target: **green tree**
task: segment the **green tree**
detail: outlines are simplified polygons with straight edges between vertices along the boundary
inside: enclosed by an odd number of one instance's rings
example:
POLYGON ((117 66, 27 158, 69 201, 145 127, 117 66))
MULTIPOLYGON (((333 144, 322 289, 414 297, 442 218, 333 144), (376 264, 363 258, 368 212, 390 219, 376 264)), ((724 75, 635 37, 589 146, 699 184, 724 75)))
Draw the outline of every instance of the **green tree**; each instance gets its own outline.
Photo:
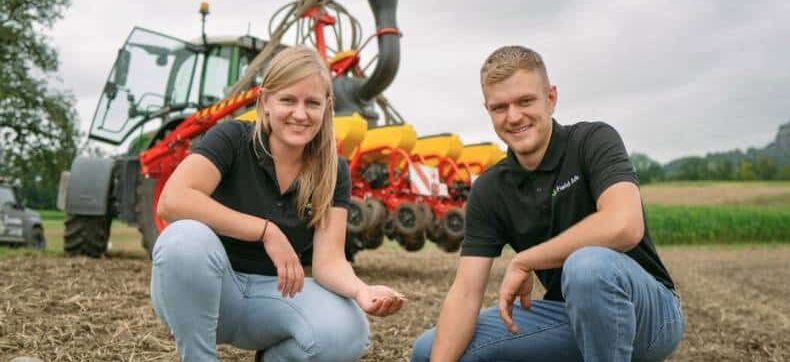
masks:
POLYGON ((660 181, 664 179, 664 171, 660 163, 652 159, 648 155, 641 153, 632 153, 630 158, 639 178, 640 183, 645 184, 660 181))
POLYGON ((770 180, 775 179, 778 173, 778 169, 777 162, 772 158, 764 156, 759 156, 756 161, 755 166, 755 172, 760 180, 770 180))
POLYGON ((686 157, 679 160, 679 165, 677 173, 674 178, 678 180, 702 180, 709 179, 707 164, 704 158, 696 156, 689 157, 686 157))
POLYGON ((724 157, 718 157, 711 160, 711 168, 712 179, 719 180, 730 180, 734 177, 735 169, 734 165, 732 160, 724 157))
POLYGON ((0 161, 4 166, 5 175, 21 181, 23 195, 33 207, 54 207, 60 171, 69 167, 76 152, 77 134, 75 124, 74 98, 68 93, 54 88, 48 83, 55 77, 58 66, 58 56, 44 32, 51 29, 54 22, 62 17, 63 12, 70 4, 70 0, 0 0, 0 152, 0 161))
POLYGON ((738 169, 737 176, 738 180, 753 180, 757 179, 757 175, 754 170, 754 167, 751 161, 747 160, 742 160, 738 169))

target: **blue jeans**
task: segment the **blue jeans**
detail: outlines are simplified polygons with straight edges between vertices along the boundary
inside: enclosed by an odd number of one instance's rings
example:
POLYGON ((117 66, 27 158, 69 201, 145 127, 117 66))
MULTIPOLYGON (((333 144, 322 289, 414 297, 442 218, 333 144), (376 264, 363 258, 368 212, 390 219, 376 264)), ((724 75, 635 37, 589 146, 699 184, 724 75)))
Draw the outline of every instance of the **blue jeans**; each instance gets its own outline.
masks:
POLYGON ((153 267, 151 285, 151 298, 156 313, 165 323, 175 337, 180 356, 185 361, 217 361, 216 343, 227 343, 243 349, 265 350, 263 356, 266 361, 353 361, 359 359, 368 346, 369 327, 366 317, 355 302, 324 289, 311 278, 306 278, 302 291, 293 298, 283 298, 276 288, 277 277, 234 272, 219 238, 208 226, 194 220, 182 220, 169 225, 159 237, 153 251, 153 267))
MULTIPOLYGON (((561 284, 565 302, 534 300, 530 309, 525 311, 517 302, 512 316, 520 331, 515 335, 508 332, 501 320, 496 305, 480 312, 473 338, 460 361, 660 361, 669 357, 681 340, 684 328, 684 319, 679 300, 673 292, 660 283, 631 258, 622 253, 604 247, 584 247, 572 253, 564 263, 561 284)), ((418 338, 413 347, 412 361, 429 361, 435 330, 431 329, 418 338)))

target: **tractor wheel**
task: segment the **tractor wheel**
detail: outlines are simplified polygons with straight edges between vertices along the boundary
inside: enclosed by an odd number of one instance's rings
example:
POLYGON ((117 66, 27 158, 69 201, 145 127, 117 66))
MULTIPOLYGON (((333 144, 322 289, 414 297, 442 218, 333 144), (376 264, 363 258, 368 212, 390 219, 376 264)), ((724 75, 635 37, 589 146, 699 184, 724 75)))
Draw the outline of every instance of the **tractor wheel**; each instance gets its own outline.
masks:
POLYGON ((416 236, 422 232, 422 227, 424 224, 424 216, 416 204, 411 202, 401 202, 396 208, 394 213, 395 215, 394 222, 397 233, 403 235, 416 236))
POLYGON ((440 249, 444 251, 449 253, 453 253, 459 250, 463 238, 450 238, 445 236, 438 245, 440 249))
POLYGON ((46 247, 46 241, 45 236, 43 230, 40 226, 37 226, 32 229, 31 235, 31 239, 29 245, 31 247, 38 250, 44 250, 46 247))
POLYGON ((364 201, 356 197, 351 197, 347 220, 347 228, 348 232, 358 235, 365 231, 367 229, 369 222, 368 211, 367 206, 364 201))
POLYGON ((353 264, 355 255, 364 248, 363 242, 358 235, 348 233, 346 237, 345 248, 345 254, 346 260, 353 264))
POLYGON ((106 215, 95 216, 77 215, 68 214, 65 221, 64 242, 64 252, 69 256, 78 256, 83 255, 97 258, 105 254, 108 248, 108 242, 110 234, 111 218, 106 215))
POLYGON ((444 231, 440 222, 440 219, 434 217, 430 224, 426 229, 426 235, 430 241, 438 244, 442 241, 445 236, 444 231))
POLYGON ((382 226, 387 220, 388 213, 386 208, 381 201, 371 198, 367 198, 365 201, 366 207, 367 205, 369 219, 367 227, 368 232, 374 232, 381 229, 382 226))
POLYGON ((141 175, 138 179, 136 203, 135 208, 137 223, 137 227, 142 236, 142 244, 150 258, 152 254, 153 248, 159 235, 159 231, 157 228, 154 217, 154 192, 156 180, 151 178, 146 178, 141 175))
POLYGON ((415 235, 410 235, 402 234, 397 236, 399 244, 406 250, 411 252, 415 252, 421 250, 425 244, 425 238, 423 234, 415 235))
POLYGON ((464 237, 465 221, 465 215, 462 209, 458 208, 452 208, 441 218, 442 228, 446 234, 442 247, 442 249, 448 252, 453 252, 457 251, 464 237))
POLYGON ((388 215, 385 222, 382 227, 382 231, 387 238, 392 239, 396 236, 395 218, 395 214, 393 213, 388 215))
POLYGON ((422 222, 421 230, 425 230, 429 228, 432 223, 434 218, 434 214, 430 207, 426 204, 419 202, 416 204, 420 213, 421 217, 420 218, 422 222))
POLYGON ((379 247, 383 244, 384 238, 384 233, 380 230, 373 230, 375 231, 365 233, 362 238, 365 249, 375 249, 379 247))

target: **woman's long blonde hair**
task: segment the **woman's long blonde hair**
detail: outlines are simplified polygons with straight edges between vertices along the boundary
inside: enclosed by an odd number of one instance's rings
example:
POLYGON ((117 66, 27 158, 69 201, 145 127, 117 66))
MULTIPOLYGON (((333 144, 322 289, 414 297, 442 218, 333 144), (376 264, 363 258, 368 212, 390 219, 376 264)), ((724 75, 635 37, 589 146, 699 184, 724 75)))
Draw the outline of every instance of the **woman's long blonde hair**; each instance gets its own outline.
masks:
POLYGON ((263 92, 257 103, 257 116, 253 138, 253 142, 271 156, 264 140, 264 133, 267 139, 272 129, 262 101, 263 95, 274 93, 314 74, 319 75, 326 88, 326 108, 317 134, 305 147, 303 154, 303 164, 298 177, 298 189, 296 201, 297 214, 301 219, 305 218, 308 208, 311 212, 309 226, 321 228, 325 225, 331 205, 337 178, 337 163, 336 144, 333 128, 333 94, 331 80, 327 65, 314 50, 303 46, 295 46, 282 51, 273 58, 263 74, 262 88, 263 92))

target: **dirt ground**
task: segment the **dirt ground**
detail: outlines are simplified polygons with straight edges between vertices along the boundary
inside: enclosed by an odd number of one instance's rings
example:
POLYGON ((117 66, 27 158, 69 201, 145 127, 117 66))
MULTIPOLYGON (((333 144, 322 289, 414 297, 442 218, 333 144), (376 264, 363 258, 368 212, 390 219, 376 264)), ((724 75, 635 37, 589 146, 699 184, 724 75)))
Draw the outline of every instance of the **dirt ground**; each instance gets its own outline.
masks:
MULTIPOLYGON (((100 260, 43 256, 14 257, 0 260, 0 361, 7 361, 16 356, 35 356, 47 361, 177 361, 174 343, 150 308, 148 286, 150 274, 149 262, 139 254, 121 253, 100 260)), ((677 361, 790 361, 790 267, 790 246, 760 246, 754 247, 662 248, 660 252, 679 286, 687 319, 687 330, 681 346, 672 359, 677 361)), ((371 319, 372 344, 363 361, 407 361, 412 341, 436 320, 442 299, 454 275, 456 255, 444 253, 433 248, 419 253, 409 253, 390 246, 359 254, 355 269, 366 281, 390 285, 406 293, 410 301, 400 314, 386 319, 371 319)), ((496 262, 486 298, 487 303, 492 303, 507 260, 511 253, 496 262)), ((222 345, 220 351, 222 361, 252 361, 253 353, 222 345)))
POLYGON ((667 183, 649 184, 641 187, 641 195, 646 204, 679 205, 709 205, 732 204, 765 205, 780 205, 787 206, 790 202, 790 183, 782 182, 751 183, 745 182, 723 182, 709 183, 702 182, 698 183, 667 183))

